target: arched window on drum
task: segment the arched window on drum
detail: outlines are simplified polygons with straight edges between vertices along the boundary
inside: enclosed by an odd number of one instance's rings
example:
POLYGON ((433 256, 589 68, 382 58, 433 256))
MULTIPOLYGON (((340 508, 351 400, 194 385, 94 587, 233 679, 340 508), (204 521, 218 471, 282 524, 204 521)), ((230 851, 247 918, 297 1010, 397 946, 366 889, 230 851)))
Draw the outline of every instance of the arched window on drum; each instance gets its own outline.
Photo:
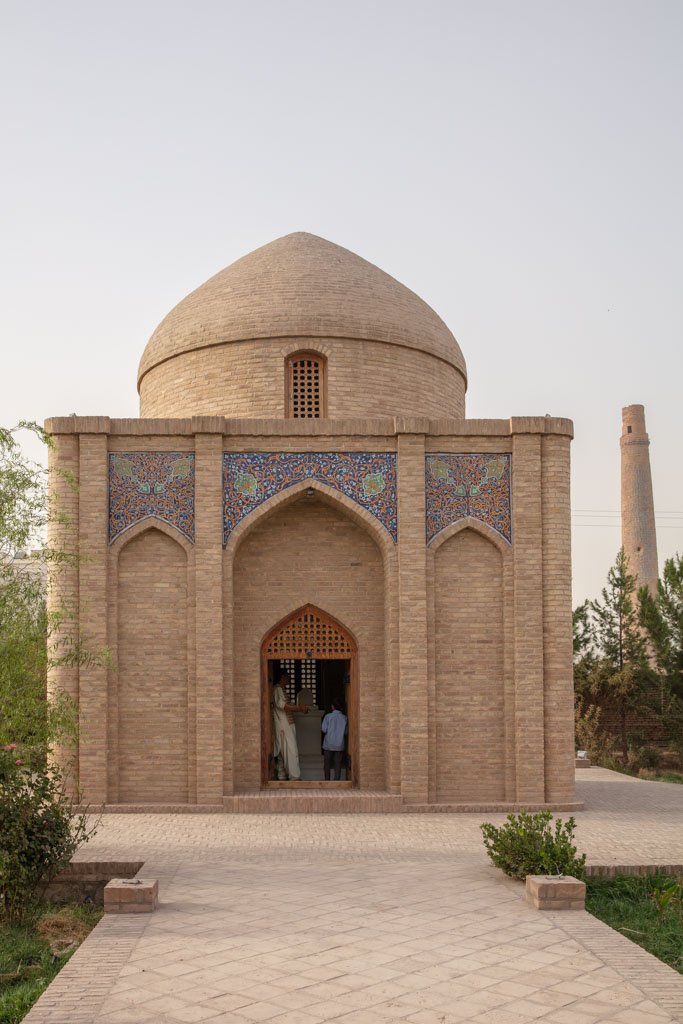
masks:
POLYGON ((294 353, 286 358, 286 417, 291 418, 323 418, 326 414, 326 358, 319 353, 308 351, 294 353))

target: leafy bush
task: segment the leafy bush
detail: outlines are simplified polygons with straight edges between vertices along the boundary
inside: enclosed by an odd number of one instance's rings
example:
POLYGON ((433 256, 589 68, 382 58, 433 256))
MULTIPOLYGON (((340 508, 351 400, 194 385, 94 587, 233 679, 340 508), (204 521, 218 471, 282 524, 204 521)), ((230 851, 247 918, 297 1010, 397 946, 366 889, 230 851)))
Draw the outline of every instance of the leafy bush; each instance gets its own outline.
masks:
POLYGON ((523 879, 528 875, 540 874, 569 875, 580 879, 584 877, 586 855, 577 856, 577 849, 573 842, 573 835, 576 823, 574 818, 569 818, 565 825, 559 817, 552 828, 553 815, 549 812, 509 814, 504 825, 499 828, 489 823, 481 825, 487 852, 494 865, 513 878, 523 879))
POLYGON ((575 748, 587 751, 591 760, 596 763, 613 753, 614 741, 603 728, 601 720, 602 709, 594 704, 586 703, 578 694, 575 698, 575 748))
POLYGON ((0 819, 2 826, 0 833, 0 917, 10 922, 19 922, 35 908, 43 883, 68 864, 77 848, 94 834, 96 825, 89 828, 85 814, 74 815, 71 800, 67 794, 59 769, 51 764, 28 768, 20 756, 15 744, 7 744, 0 748, 0 819))
POLYGON ((645 746, 634 749, 630 754, 629 761, 629 770, 637 774, 641 769, 656 770, 661 766, 662 756, 660 752, 655 748, 651 746, 645 746))

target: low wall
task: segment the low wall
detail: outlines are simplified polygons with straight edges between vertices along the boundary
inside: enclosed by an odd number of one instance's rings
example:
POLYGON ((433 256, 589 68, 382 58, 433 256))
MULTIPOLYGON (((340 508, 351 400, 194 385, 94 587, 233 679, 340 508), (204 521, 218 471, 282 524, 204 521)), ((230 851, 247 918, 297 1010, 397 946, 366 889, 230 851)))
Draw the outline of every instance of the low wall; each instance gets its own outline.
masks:
POLYGON ((133 878, 145 863, 141 861, 129 862, 107 861, 84 861, 71 863, 48 883, 45 892, 45 899, 50 902, 59 904, 69 902, 81 903, 86 902, 103 905, 103 891, 106 884, 113 878, 133 878))

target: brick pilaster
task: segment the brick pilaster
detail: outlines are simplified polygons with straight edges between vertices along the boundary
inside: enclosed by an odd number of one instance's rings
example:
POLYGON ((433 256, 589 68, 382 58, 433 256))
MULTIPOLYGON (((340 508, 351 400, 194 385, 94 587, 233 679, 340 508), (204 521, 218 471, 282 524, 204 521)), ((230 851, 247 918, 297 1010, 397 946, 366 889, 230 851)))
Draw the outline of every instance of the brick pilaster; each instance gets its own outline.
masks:
POLYGON ((198 803, 220 803, 223 798, 223 746, 224 740, 223 673, 222 515, 222 418, 202 417, 192 421, 195 435, 195 514, 196 532, 195 555, 196 612, 196 790, 198 803))
POLYGON ((571 537, 569 436, 545 435, 542 440, 543 557, 543 602, 545 757, 545 795, 548 803, 574 800, 574 723, 571 582, 571 537))
POLYGON ((408 803, 428 803, 428 654, 425 521, 425 439, 423 434, 398 434, 399 578, 399 651, 400 679, 401 794, 408 803))
MULTIPOLYGON (((79 574, 77 561, 79 500, 78 496, 79 456, 78 437, 74 434, 53 435, 53 445, 48 452, 49 507, 48 536, 48 548, 68 557, 62 564, 54 563, 49 568, 47 601, 49 614, 58 617, 59 624, 50 637, 48 654, 51 661, 58 661, 72 643, 78 639, 78 612, 79 574)), ((48 695, 53 699, 60 693, 66 694, 77 708, 79 682, 77 665, 54 664, 48 669, 47 678, 48 695)), ((75 792, 78 782, 78 750, 65 745, 55 750, 56 760, 67 775, 71 793, 75 792)))
POLYGON ((544 802, 544 713, 543 680, 543 586, 541 439, 538 433, 523 433, 525 426, 523 421, 517 425, 513 422, 512 490, 514 582, 514 635, 516 798, 519 802, 544 802))
MULTIPOLYGON (((89 425, 93 433, 82 433, 80 439, 79 486, 79 609, 81 642, 91 653, 101 652, 107 645, 107 596, 108 490, 107 441, 108 420, 93 418, 89 425)), ((101 663, 81 665, 79 671, 79 780, 84 800, 94 805, 107 801, 107 721, 108 717, 107 694, 107 666, 101 663)))

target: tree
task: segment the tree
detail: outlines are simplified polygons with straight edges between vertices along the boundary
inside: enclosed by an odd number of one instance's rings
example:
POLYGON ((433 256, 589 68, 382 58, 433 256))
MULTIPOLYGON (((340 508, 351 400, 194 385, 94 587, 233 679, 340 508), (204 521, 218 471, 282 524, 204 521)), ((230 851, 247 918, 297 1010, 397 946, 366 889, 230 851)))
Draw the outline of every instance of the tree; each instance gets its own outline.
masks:
POLYGON ((31 911, 41 892, 43 883, 68 862, 76 849, 96 831, 97 822, 90 826, 84 814, 74 814, 74 796, 70 792, 61 769, 49 756, 52 745, 75 739, 77 718, 73 704, 64 693, 47 696, 47 669, 52 665, 81 663, 100 658, 86 651, 78 639, 68 637, 63 610, 46 609, 46 582, 78 557, 44 544, 44 530, 51 516, 61 517, 59 510, 48 507, 45 469, 25 459, 15 436, 17 429, 28 428, 49 443, 47 436, 35 424, 21 424, 15 429, 0 428, 0 823, 0 917, 15 923, 31 911), (25 551, 37 543, 39 547, 33 558, 25 558, 25 551))
POLYGON ((0 744, 18 743, 27 762, 41 763, 52 743, 75 739, 76 715, 72 702, 63 694, 57 693, 48 701, 46 687, 48 667, 59 664, 78 664, 101 657, 87 653, 77 637, 60 639, 59 648, 54 642, 65 614, 61 610, 46 611, 46 583, 77 557, 45 545, 45 529, 51 516, 62 517, 58 509, 50 509, 47 497, 47 470, 24 456, 16 434, 21 430, 29 430, 48 445, 51 439, 35 424, 22 422, 15 428, 0 428, 0 744), (29 558, 25 553, 37 546, 29 558))
POLYGON ((641 588, 638 594, 640 621, 649 641, 653 660, 667 693, 678 699, 683 699, 683 556, 676 555, 666 561, 656 594, 652 595, 647 588, 641 588))
POLYGON ((647 642, 640 624, 636 596, 636 578, 629 573, 628 560, 622 547, 608 574, 607 585, 602 591, 601 600, 589 602, 592 623, 591 632, 595 660, 586 674, 586 687, 597 697, 614 706, 618 715, 621 752, 624 763, 628 764, 628 714, 650 704, 654 683, 654 675, 649 665, 647 642))

